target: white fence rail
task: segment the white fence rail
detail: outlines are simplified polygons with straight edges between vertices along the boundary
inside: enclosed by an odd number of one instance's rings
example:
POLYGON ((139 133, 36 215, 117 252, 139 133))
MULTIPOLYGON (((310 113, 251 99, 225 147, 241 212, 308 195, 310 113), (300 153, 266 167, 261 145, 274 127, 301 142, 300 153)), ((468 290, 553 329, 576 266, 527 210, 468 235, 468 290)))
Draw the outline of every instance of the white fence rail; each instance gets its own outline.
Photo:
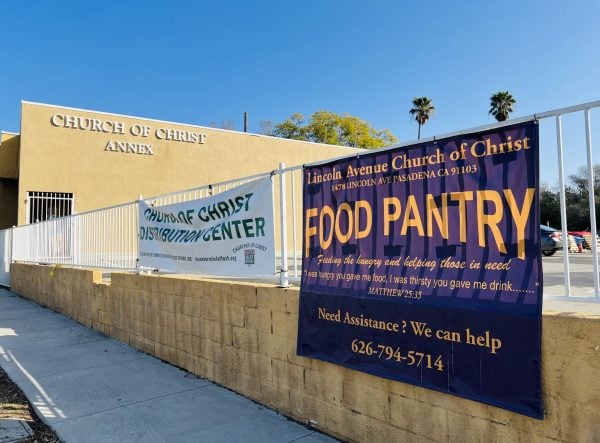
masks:
MULTIPOLYGON (((9 262, 16 261, 131 270, 138 268, 138 201, 120 205, 0 231, 0 285, 9 285, 9 262)), ((281 163, 276 170, 255 175, 144 199, 155 207, 173 203, 188 201, 216 194, 256 179, 272 175, 275 194, 274 208, 276 225, 275 237, 278 243, 277 259, 273 266, 273 275, 279 275, 280 286, 288 286, 288 276, 298 278, 301 270, 302 182, 302 166, 286 168, 281 163)), ((534 118, 550 123, 555 121, 562 230, 564 242, 563 255, 564 283, 564 295, 571 296, 571 278, 568 244, 563 147, 562 117, 568 114, 579 114, 583 117, 581 127, 585 134, 590 215, 590 230, 592 234, 592 272, 594 276, 594 296, 600 298, 600 290, 595 209, 591 122, 590 109, 600 108, 600 101, 596 101, 459 132, 420 140, 420 143, 457 135, 514 124, 534 118)), ((415 143, 410 142, 383 149, 395 149, 415 143)))

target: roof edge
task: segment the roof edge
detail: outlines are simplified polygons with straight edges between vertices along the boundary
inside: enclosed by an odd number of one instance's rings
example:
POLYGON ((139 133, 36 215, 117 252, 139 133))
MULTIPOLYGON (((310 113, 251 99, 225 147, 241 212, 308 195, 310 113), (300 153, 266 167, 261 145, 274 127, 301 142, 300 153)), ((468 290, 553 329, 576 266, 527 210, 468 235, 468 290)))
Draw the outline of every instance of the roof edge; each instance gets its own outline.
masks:
POLYGON ((129 115, 79 108, 36 102, 24 100, 21 100, 21 104, 29 104, 48 107, 58 108, 75 111, 90 112, 103 115, 126 118, 147 120, 148 121, 183 126, 194 128, 200 128, 228 133, 239 134, 270 139, 285 140, 297 143, 310 145, 343 148, 368 151, 368 149, 356 148, 339 145, 334 145, 322 143, 318 143, 300 140, 288 139, 266 135, 218 128, 208 127, 200 125, 195 125, 187 123, 174 122, 170 121, 129 115))

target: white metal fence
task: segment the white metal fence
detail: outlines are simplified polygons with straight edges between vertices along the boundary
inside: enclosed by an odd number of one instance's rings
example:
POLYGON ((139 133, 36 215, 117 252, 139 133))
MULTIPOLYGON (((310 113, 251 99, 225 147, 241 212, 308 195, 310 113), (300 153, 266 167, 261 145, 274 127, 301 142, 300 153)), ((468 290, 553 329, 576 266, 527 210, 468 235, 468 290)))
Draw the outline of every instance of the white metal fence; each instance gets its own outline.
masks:
MULTIPOLYGON (((137 269, 138 249, 138 201, 133 201, 120 205, 0 231, 0 251, 4 251, 4 255, 0 255, 0 284, 8 284, 8 264, 12 261, 59 264, 130 270, 137 269)), ((273 274, 278 275, 282 286, 288 286, 288 277, 299 277, 301 269, 301 259, 302 166, 287 168, 281 163, 276 170, 255 175, 144 199, 155 206, 187 201, 216 194, 256 179, 272 175, 275 194, 274 211, 278 246, 277 259, 273 266, 273 274)), ((585 131, 585 138, 590 214, 590 230, 592 234, 592 271, 594 278, 594 296, 600 298, 600 289, 595 208, 591 123, 590 110, 600 107, 600 100, 486 126, 420 140, 421 143, 472 132, 495 128, 535 119, 550 123, 554 120, 557 152, 556 156, 559 180, 561 216, 564 244, 563 262, 565 295, 571 297, 570 260, 566 245, 567 226, 562 118, 568 114, 582 115, 581 129, 585 131)), ((382 149, 387 150, 411 145, 415 142, 409 142, 382 149)))
POLYGON ((125 204, 60 218, 53 219, 38 223, 12 228, 13 243, 12 260, 17 261, 107 268, 128 269, 136 269, 137 255, 137 201, 125 204))
POLYGON ((0 286, 10 286, 10 266, 12 254, 12 230, 0 230, 0 286))
MULTIPOLYGON (((64 217, 51 219, 2 231, 3 235, 12 239, 6 243, 13 248, 0 263, 8 268, 11 261, 129 270, 138 270, 138 200, 119 205, 64 217)), ((301 177, 301 167, 286 169, 282 163, 280 169, 255 175, 148 198, 139 197, 155 207, 193 200, 217 194, 257 179, 274 175, 273 183, 275 190, 281 197, 274 206, 276 225, 276 235, 287 252, 288 235, 295 236, 289 241, 298 249, 291 254, 295 261, 293 276, 299 276, 299 233, 297 220, 286 219, 286 212, 289 206, 293 217, 300 213, 297 209, 301 203, 296 197, 297 177, 301 177), (286 177, 290 177, 291 185, 285 185, 286 177), (293 226, 289 234, 287 225, 293 226), (290 193, 291 198, 286 197, 290 193)), ((287 259, 287 253, 283 253, 280 246, 276 255, 278 259, 273 265, 273 275, 280 275, 280 284, 288 286, 287 265, 283 265, 287 259)), ((5 284, 0 279, 0 284, 9 285, 7 275, 5 284)))

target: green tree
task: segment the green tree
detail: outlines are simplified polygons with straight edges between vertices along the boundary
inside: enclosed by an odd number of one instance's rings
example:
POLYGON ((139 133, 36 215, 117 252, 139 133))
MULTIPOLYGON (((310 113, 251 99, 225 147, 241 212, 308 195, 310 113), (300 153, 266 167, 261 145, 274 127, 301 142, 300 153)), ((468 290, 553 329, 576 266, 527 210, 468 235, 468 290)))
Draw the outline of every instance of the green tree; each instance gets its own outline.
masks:
POLYGON ((501 91, 494 94, 490 97, 490 107, 489 114, 496 118, 498 122, 506 121, 509 117, 510 113, 514 111, 513 107, 516 103, 516 99, 507 91, 501 91))
POLYGON ((369 123, 357 117, 346 114, 340 115, 330 111, 322 110, 314 113, 306 124, 303 115, 297 113, 274 126, 271 135, 284 138, 309 141, 311 142, 370 149, 386 146, 398 141, 388 129, 377 130, 369 123))
POLYGON ((308 141, 308 138, 304 124, 304 117, 301 113, 296 113, 291 116, 282 122, 275 125, 273 131, 271 135, 278 137, 297 140, 303 140, 308 141))
POLYGON ((540 187, 540 223, 546 225, 559 229, 561 227, 560 204, 560 198, 559 193, 555 190, 550 189, 547 185, 543 184, 540 187))
MULTIPOLYGON (((588 182, 589 178, 587 166, 581 166, 577 169, 576 173, 569 176, 570 183, 569 187, 576 192, 582 194, 587 199, 589 194, 588 189, 588 182)), ((600 193, 600 164, 596 164, 593 166, 594 182, 593 184, 594 188, 594 194, 597 195, 600 193)))
MULTIPOLYGON (((590 226, 589 194, 588 189, 588 176, 587 167, 583 166, 577 169, 576 173, 569 176, 569 182, 565 188, 566 210, 567 214, 568 228, 571 230, 588 230, 590 226)), ((597 164, 593 166, 594 178, 594 191, 596 210, 596 219, 600 221, 600 165, 597 164)))
POLYGON ((342 125, 342 117, 331 111, 322 110, 312 114, 311 118, 306 127, 307 134, 310 141, 335 145, 355 146, 345 142, 342 125))
POLYGON ((421 130, 421 126, 425 124, 433 114, 435 111, 435 109, 430 98, 424 96, 422 97, 415 97, 412 102, 413 108, 408 112, 415 120, 418 124, 418 139, 420 139, 421 130))
MULTIPOLYGON (((583 166, 577 169, 576 173, 569 176, 568 181, 565 186, 565 192, 566 212, 568 224, 568 230, 575 231, 590 230, 590 221, 589 200, 587 167, 583 166)), ((540 220, 542 224, 548 224, 555 228, 561 228, 560 205, 560 198, 558 189, 551 190, 548 186, 542 184, 540 187, 540 220)), ((596 209, 596 218, 600 221, 600 165, 596 164, 593 168, 594 172, 594 190, 596 209)))

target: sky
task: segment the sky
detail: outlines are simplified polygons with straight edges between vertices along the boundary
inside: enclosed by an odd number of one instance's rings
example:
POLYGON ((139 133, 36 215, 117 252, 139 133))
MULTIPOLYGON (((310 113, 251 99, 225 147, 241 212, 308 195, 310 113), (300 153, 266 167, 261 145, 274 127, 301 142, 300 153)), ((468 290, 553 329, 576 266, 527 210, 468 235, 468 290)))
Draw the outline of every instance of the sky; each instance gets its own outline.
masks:
MULTIPOLYGON (((268 120, 276 123, 297 112, 309 116, 318 109, 352 114, 368 121, 378 129, 389 128, 402 143, 417 139, 417 125, 408 114, 414 96, 428 96, 437 110, 422 130, 422 137, 436 136, 496 122, 488 113, 490 94, 507 90, 518 100, 512 117, 519 117, 600 99, 600 2, 573 0, 479 2, 471 1, 326 0, 297 2, 277 0, 167 1, 23 1, 0 0, 0 129, 19 133, 21 100, 207 126, 232 121, 236 130, 243 129, 243 113, 248 111, 250 132, 260 132, 260 122, 268 120)), ((567 176, 586 163, 583 115, 579 114, 564 118, 565 168, 567 176)), ((554 118, 541 121, 541 181, 555 186, 558 174, 554 118)), ((591 111, 594 157, 600 164, 600 124, 600 110, 591 111)))

